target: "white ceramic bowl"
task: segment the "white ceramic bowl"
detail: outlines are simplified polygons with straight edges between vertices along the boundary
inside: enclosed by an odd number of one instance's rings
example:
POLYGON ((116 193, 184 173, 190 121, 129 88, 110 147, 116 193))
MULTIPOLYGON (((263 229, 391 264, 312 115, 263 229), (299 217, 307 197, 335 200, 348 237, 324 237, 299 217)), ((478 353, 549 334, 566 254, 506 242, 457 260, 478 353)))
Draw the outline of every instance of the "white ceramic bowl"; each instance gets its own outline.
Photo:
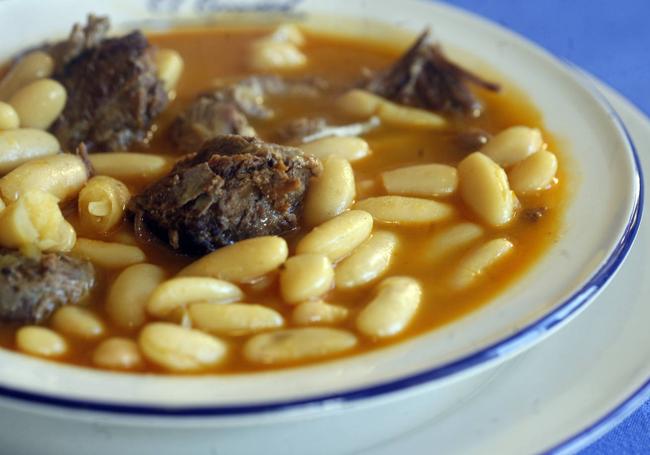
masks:
POLYGON ((561 238, 527 274, 489 305, 443 328, 379 351, 318 365, 259 374, 200 377, 129 375, 82 369, 44 361, 9 352, 0 352, 0 419, 0 439, 16 449, 29 451, 46 439, 51 452, 82 453, 92 443, 93 453, 110 453, 127 439, 138 453, 176 453, 183 448, 214 449, 228 453, 252 453, 261 445, 278 444, 287 452, 331 453, 353 449, 399 434, 420 421, 464 400, 491 376, 488 369, 535 344, 580 311, 605 286, 620 265, 632 243, 640 220, 641 176, 634 149, 616 115, 592 88, 582 85, 563 63, 506 31, 443 5, 409 0, 364 2, 360 0, 235 2, 166 0, 93 2, 77 0, 60 0, 44 14, 33 14, 44 7, 36 0, 0 1, 0 60, 39 41, 65 35, 73 21, 81 21, 88 11, 110 15, 115 26, 143 25, 156 28, 181 20, 210 20, 224 9, 260 9, 294 13, 310 22, 314 16, 334 30, 388 40, 399 36, 373 21, 381 21, 417 32, 429 24, 446 47, 461 50, 464 59, 471 63, 464 51, 477 56, 518 84, 543 114, 546 127, 562 140, 574 160, 572 172, 577 183, 569 204, 561 238), (465 385, 451 397, 442 393, 446 382, 463 380, 465 385), (341 434, 354 427, 352 438, 341 434), (349 18, 331 20, 331 14, 349 18))

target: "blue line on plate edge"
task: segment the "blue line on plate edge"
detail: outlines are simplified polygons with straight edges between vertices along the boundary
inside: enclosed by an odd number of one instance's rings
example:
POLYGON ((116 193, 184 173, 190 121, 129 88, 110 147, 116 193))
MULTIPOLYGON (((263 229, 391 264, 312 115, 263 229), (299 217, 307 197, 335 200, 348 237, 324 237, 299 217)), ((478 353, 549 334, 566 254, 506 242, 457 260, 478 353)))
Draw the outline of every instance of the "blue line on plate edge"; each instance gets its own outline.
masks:
MULTIPOLYGON (((290 401, 208 407, 163 407, 147 405, 128 405, 63 398, 0 386, 0 396, 34 403, 67 408, 118 414, 144 415, 162 417, 172 417, 176 416, 195 417, 241 415, 287 410, 303 407, 311 407, 350 402, 366 399, 413 387, 437 379, 448 376, 513 352, 522 344, 527 344, 552 329, 577 311, 608 283, 625 258, 637 234, 643 209, 644 191, 644 184, 640 162, 637 151, 631 138, 620 118, 611 106, 590 83, 591 92, 596 96, 597 100, 610 115, 615 124, 623 133, 634 160, 636 178, 639 190, 636 196, 633 209, 623 234, 608 259, 583 287, 566 300, 550 313, 522 329, 518 332, 479 351, 447 364, 410 376, 368 387, 342 392, 290 401)), ((576 435, 552 450, 563 450, 564 445, 577 444, 596 429, 592 427, 576 435)))
MULTIPOLYGON (((569 453, 585 447, 619 423, 642 405, 650 396, 650 377, 644 384, 606 414, 586 428, 567 438, 546 451, 549 454, 569 453)), ((610 114, 621 127, 634 152, 635 166, 639 169, 640 187, 640 197, 639 201, 641 208, 638 219, 643 211, 644 191, 644 184, 642 168, 636 148, 628 130, 618 113, 607 99, 596 86, 592 76, 568 60, 564 62, 590 87, 592 92, 608 110, 610 114)))

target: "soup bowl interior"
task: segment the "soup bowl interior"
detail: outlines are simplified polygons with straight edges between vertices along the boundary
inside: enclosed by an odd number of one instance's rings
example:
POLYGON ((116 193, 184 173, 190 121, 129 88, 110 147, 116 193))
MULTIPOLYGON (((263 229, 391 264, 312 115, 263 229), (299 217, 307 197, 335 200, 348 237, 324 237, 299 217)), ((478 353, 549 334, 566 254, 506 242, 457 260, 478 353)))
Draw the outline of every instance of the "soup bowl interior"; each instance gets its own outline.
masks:
MULTIPOLYGON (((547 253, 513 285, 487 305, 439 329, 369 353, 315 365, 250 374, 199 376, 159 376, 103 372, 48 362, 7 351, 0 351, 0 394, 64 404, 157 413, 172 410, 226 415, 284 409, 297 405, 361 399, 398 391, 426 382, 456 380, 469 373, 499 362, 539 341, 576 314, 610 280, 630 247, 640 218, 641 176, 632 145, 616 115, 592 88, 580 82, 568 66, 510 33, 447 8, 427 2, 403 1, 398 9, 392 1, 375 1, 370 9, 364 1, 334 1, 275 2, 283 9, 293 9, 295 19, 316 28, 394 42, 431 25, 437 38, 473 67, 486 63, 526 92, 543 115, 545 127, 560 139, 570 158, 572 188, 560 237, 547 253), (410 32, 396 33, 395 25, 410 32)), ((47 14, 32 15, 36 2, 30 0, 0 3, 1 59, 42 40, 65 35, 72 21, 81 21, 88 11, 110 15, 115 25, 126 29, 137 24, 147 29, 160 29, 181 21, 219 21, 219 2, 146 2, 117 1, 97 3, 63 0, 47 14), (28 20, 32 27, 20 26, 28 20)), ((257 2, 240 2, 243 8, 254 8, 257 2)))

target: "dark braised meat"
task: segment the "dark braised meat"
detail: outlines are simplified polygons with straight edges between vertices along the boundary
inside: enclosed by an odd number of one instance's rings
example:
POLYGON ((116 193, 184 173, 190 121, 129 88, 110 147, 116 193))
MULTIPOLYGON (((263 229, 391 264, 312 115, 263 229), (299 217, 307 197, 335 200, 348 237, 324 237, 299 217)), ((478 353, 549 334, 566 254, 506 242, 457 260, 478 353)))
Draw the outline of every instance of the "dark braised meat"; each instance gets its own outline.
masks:
POLYGON ((41 323, 48 319, 55 310, 64 305, 79 303, 89 293, 95 282, 95 275, 92 263, 61 254, 45 253, 39 258, 31 258, 11 250, 0 250, 0 320, 9 323, 41 323))
POLYGON ((288 81, 276 76, 252 76, 234 83, 225 85, 212 91, 201 94, 172 124, 170 132, 172 140, 178 148, 187 153, 196 152, 205 141, 227 133, 254 137, 255 131, 249 124, 248 119, 267 119, 272 117, 274 113, 265 103, 268 96, 292 96, 315 97, 325 85, 322 81, 315 79, 296 81, 288 81))
POLYGON ((81 142, 85 143, 89 151, 107 151, 124 150, 135 143, 144 143, 155 118, 167 105, 168 99, 162 83, 158 78, 152 56, 153 48, 139 31, 118 38, 102 39, 108 25, 108 20, 91 17, 87 26, 83 29, 76 25, 66 42, 56 44, 50 49, 57 59, 57 72, 53 76, 65 86, 68 96, 65 108, 51 129, 65 150, 74 150, 81 142))
POLYGON ((303 138, 322 131, 328 127, 329 125, 326 119, 321 117, 316 117, 312 118, 306 117, 302 117, 291 121, 279 128, 275 134, 279 142, 289 143, 302 142, 303 138))
POLYGON ((173 142, 183 151, 189 153, 198 150, 205 141, 227 134, 233 134, 247 136, 256 136, 255 130, 250 126, 246 117, 234 102, 222 101, 212 93, 200 95, 173 123, 170 132, 173 142))
POLYGON ((436 111, 457 113, 474 116, 480 115, 482 105, 469 88, 469 83, 494 91, 500 90, 498 85, 487 81, 448 60, 439 46, 431 40, 429 30, 425 30, 410 49, 388 70, 375 75, 364 84, 364 89, 401 104, 436 111))
POLYGON ((110 28, 110 22, 107 17, 100 17, 90 14, 87 19, 87 23, 83 28, 80 23, 74 25, 67 40, 59 41, 45 50, 51 55, 55 62, 54 74, 61 74, 68 63, 77 57, 83 52, 97 47, 105 38, 110 28))
POLYGON ((337 126, 329 125, 326 119, 318 117, 314 118, 303 117, 292 121, 280 128, 276 133, 279 142, 293 144, 306 143, 328 137, 335 137, 358 136, 366 133, 374 129, 380 125, 380 121, 378 117, 371 117, 368 121, 337 126))
POLYGON ((137 225, 142 223, 170 244, 172 248, 191 254, 204 254, 240 240, 263 235, 282 235, 296 228, 298 224, 298 215, 310 178, 320 173, 321 167, 317 159, 304 155, 296 148, 266 143, 256 138, 233 135, 224 135, 205 143, 199 152, 179 162, 169 174, 147 188, 130 202, 129 209, 135 216, 137 225))
POLYGON ((274 115, 273 110, 266 105, 267 97, 275 96, 313 98, 321 94, 328 86, 327 82, 319 78, 307 78, 295 80, 288 80, 274 75, 261 75, 259 76, 252 76, 228 85, 221 87, 216 90, 224 101, 232 101, 249 118, 267 119, 274 115))

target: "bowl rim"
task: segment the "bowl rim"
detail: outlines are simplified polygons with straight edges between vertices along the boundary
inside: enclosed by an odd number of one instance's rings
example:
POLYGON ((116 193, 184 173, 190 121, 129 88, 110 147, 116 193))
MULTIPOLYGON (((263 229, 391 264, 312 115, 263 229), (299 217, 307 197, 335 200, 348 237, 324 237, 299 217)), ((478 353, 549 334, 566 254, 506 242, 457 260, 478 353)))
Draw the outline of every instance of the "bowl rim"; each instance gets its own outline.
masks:
MULTIPOLYGON (((442 365, 397 379, 364 387, 292 400, 241 405, 205 406, 181 406, 172 408, 163 406, 113 403, 83 399, 64 398, 46 394, 23 391, 12 387, 0 386, 0 397, 63 408, 117 414, 164 417, 205 417, 247 415, 292 410, 305 407, 322 406, 333 402, 344 403, 356 402, 405 390, 473 368, 518 351, 522 344, 528 344, 546 334, 578 312, 602 290, 612 278, 626 257, 636 237, 642 217, 645 187, 639 156, 634 142, 617 112, 598 90, 583 77, 577 81, 583 84, 609 114, 614 124, 622 133, 633 159, 635 178, 638 184, 631 212, 624 230, 611 254, 601 266, 578 290, 550 312, 509 336, 473 353, 442 365)), ((555 60, 576 74, 571 63, 555 60)))
MULTIPOLYGON (((17 388, 0 385, 0 397, 41 405, 46 405, 75 410, 93 411, 111 414, 126 414, 140 416, 173 417, 205 417, 250 415, 328 405, 334 403, 351 403, 399 392, 487 364, 499 358, 506 358, 547 335, 560 324, 566 322, 596 296, 612 278, 628 254, 639 228, 643 211, 644 189, 644 180, 637 150, 624 124, 614 109, 593 85, 577 75, 574 82, 582 85, 609 116, 614 127, 619 130, 632 159, 635 192, 632 196, 632 205, 627 222, 611 253, 596 271, 592 273, 582 286, 553 309, 510 335, 467 355, 437 366, 380 383, 324 394, 295 399, 244 404, 198 406, 194 405, 169 407, 146 404, 123 404, 90 399, 65 398, 51 394, 21 390, 17 388)), ((549 57, 558 65, 576 75, 570 63, 564 62, 525 38, 488 20, 480 18, 482 22, 523 42, 530 48, 549 57)), ((460 10, 444 4, 444 9, 460 10)), ((476 16, 463 10, 462 14, 476 16)))

